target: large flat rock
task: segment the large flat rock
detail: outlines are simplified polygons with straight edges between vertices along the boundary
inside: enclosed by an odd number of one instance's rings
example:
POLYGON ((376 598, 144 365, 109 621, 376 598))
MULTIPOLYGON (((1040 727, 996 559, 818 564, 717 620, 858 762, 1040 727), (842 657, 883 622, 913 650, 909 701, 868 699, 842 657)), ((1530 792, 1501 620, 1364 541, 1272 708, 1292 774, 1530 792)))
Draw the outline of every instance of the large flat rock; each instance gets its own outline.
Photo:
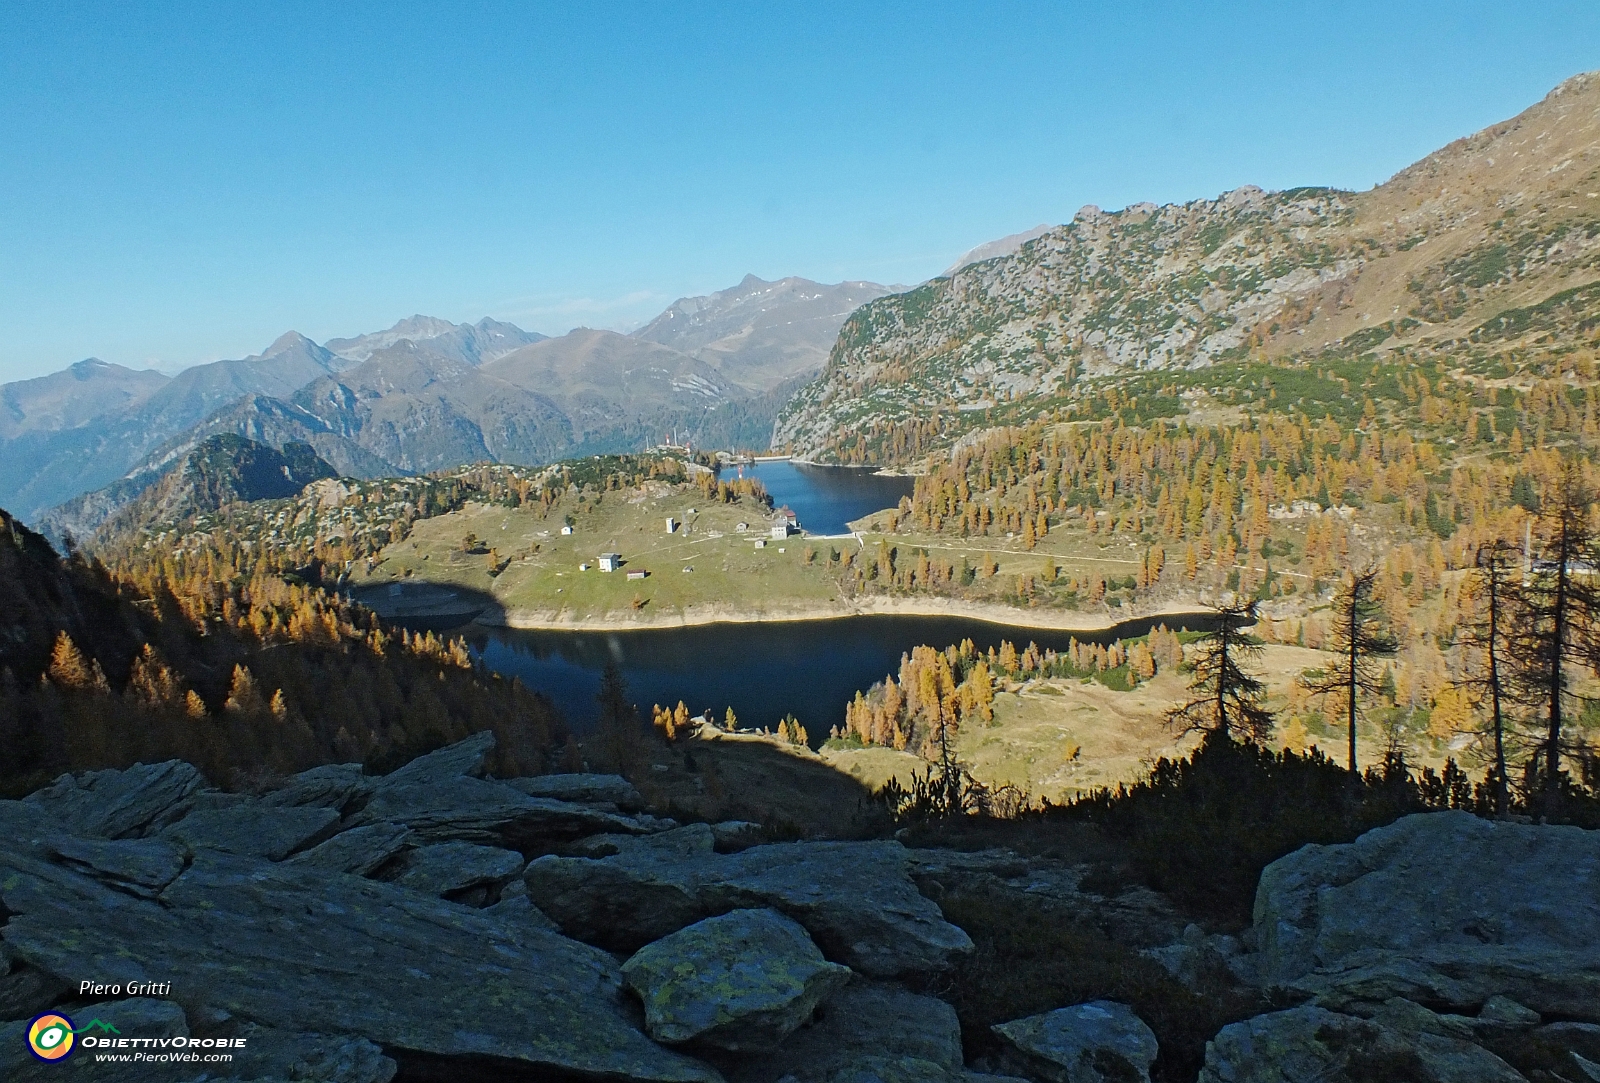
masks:
POLYGON ((379 780, 364 775, 361 764, 336 764, 313 768, 290 777, 284 786, 262 795, 261 802, 266 805, 287 806, 307 806, 333 808, 345 812, 365 801, 379 780))
POLYGON ((775 1049, 764 1053, 747 1053, 717 1060, 731 1083, 778 1083, 783 1079, 800 1083, 919 1081, 950 1083, 971 1078, 964 1071, 960 1027, 954 1008, 941 1000, 911 992, 896 984, 857 978, 822 1002, 812 1023, 800 1028, 775 1049))
POLYGON ((412 841, 411 830, 401 825, 379 822, 344 830, 325 841, 288 859, 289 864, 363 876, 376 871, 412 841))
POLYGON ((462 842, 448 842, 423 846, 407 855, 405 867, 394 882, 409 889, 443 897, 451 897, 474 888, 489 887, 496 889, 515 878, 525 864, 522 856, 514 851, 462 842))
POLYGON ((1600 833, 1577 828, 1491 822, 1460 811, 1409 816, 1342 846, 1308 846, 1273 863, 1262 874, 1255 905, 1255 930, 1265 981, 1316 997, 1321 1005, 1345 1011, 1397 997, 1474 1013, 1494 995, 1503 995, 1546 1015, 1600 1023, 1600 844, 1600 833))
POLYGON ((531 796, 580 803, 612 807, 627 812, 639 812, 645 808, 645 802, 637 789, 630 782, 618 775, 583 773, 565 773, 510 779, 506 783, 531 796))
POLYGON ((1125 1004, 1103 1000, 1074 1005, 991 1027, 1006 1048, 1000 1064, 1009 1071, 1048 1083, 1149 1083, 1149 1071, 1159 1052, 1156 1034, 1125 1004))
POLYGON ((9 952, 49 974, 92 974, 104 982, 168 981, 191 1017, 226 1017, 278 1030, 361 1037, 389 1049, 629 1080, 716 1081, 714 1069, 654 1044, 631 1023, 617 962, 601 951, 523 922, 516 924, 393 885, 212 850, 197 850, 191 864, 152 900, 122 889, 116 876, 64 865, 42 842, 0 838, 0 902, 10 917, 0 931, 9 952))
POLYGON ((162 832, 162 836, 194 849, 207 848, 279 861, 293 853, 323 841, 335 832, 340 816, 336 809, 316 806, 270 806, 252 801, 225 808, 192 811, 162 832))
POLYGON ((502 782, 459 775, 392 782, 390 776, 376 788, 355 822, 367 824, 385 822, 407 826, 423 842, 461 841, 514 848, 535 847, 599 833, 637 834, 658 830, 656 823, 585 805, 530 796, 502 782))

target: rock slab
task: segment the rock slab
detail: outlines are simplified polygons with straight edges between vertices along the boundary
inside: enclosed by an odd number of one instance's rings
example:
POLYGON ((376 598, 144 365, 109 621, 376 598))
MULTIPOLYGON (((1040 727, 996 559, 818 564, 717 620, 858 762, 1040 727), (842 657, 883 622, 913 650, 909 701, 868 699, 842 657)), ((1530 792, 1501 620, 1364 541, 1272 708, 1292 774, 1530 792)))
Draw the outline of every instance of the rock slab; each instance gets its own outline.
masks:
POLYGON ((1345 1012, 1397 997, 1474 1013, 1495 995, 1507 997, 1542 1015, 1599 1023, 1600 1019, 1600 833, 1570 827, 1491 822, 1460 811, 1411 815, 1341 846, 1308 846, 1273 863, 1263 872, 1255 903, 1255 930, 1265 982, 1311 996, 1322 1006, 1345 1012))
POLYGON ((408 855, 406 868, 394 881, 402 886, 428 894, 448 898, 481 886, 498 887, 516 877, 525 865, 521 855, 514 851, 462 842, 447 842, 420 847, 408 855))
POLYGON ((814 1022, 799 1029, 774 1050, 715 1059, 731 1083, 838 1083, 847 1079, 856 1083, 979 1083, 965 1073, 960 1028, 954 1008, 939 999, 912 993, 897 984, 856 978, 821 1003, 814 1022))
POLYGON ((0 903, 11 916, 0 931, 9 952, 47 974, 93 974, 105 982, 170 981, 189 995, 188 1009, 283 1031, 317 1030, 398 1050, 474 1059, 532 1070, 681 1083, 718 1083, 715 1070, 654 1044, 630 1022, 616 961, 598 950, 521 922, 515 927, 481 912, 380 882, 211 850, 197 851, 191 864, 151 901, 54 860, 43 844, 0 837, 0 903))

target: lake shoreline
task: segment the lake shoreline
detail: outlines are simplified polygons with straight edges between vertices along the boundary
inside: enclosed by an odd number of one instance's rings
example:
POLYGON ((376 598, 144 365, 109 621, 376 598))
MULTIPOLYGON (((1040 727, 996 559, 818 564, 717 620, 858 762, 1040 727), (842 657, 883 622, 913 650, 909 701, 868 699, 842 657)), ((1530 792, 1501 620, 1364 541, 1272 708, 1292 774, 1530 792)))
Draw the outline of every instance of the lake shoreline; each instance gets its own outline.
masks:
POLYGON ((599 632, 645 631, 731 624, 774 624, 825 621, 871 616, 904 616, 970 619, 1001 626, 1056 632, 1100 634, 1125 624, 1171 617, 1178 619, 1205 616, 1193 606, 1173 606, 1097 614, 1067 611, 1043 611, 942 599, 871 596, 853 602, 776 608, 757 612, 712 604, 693 607, 691 611, 662 615, 609 614, 599 617, 561 617, 561 611, 510 611, 491 617, 481 614, 471 623, 486 627, 534 631, 599 632))

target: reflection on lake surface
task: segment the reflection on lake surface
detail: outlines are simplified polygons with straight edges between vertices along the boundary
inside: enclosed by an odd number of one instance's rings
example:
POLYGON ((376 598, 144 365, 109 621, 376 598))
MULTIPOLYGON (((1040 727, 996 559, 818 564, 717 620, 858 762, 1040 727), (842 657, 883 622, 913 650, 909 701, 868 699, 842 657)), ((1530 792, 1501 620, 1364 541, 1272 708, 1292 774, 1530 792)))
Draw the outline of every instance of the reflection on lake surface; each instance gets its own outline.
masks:
MULTIPOLYGON (((743 466, 744 475, 759 478, 772 496, 775 508, 787 505, 794 510, 802 528, 812 534, 842 534, 848 532, 850 521, 877 511, 897 506, 902 496, 911 496, 914 484, 914 478, 875 475, 871 469, 815 466, 787 461, 770 461, 743 466)), ((723 477, 737 476, 737 468, 723 467, 723 477)))
POLYGON ((855 693, 899 669, 901 654, 922 643, 942 647, 970 637, 981 651, 1006 639, 1064 651, 1073 635, 1081 642, 1102 642, 1144 634, 1154 625, 1205 627, 1205 614, 1129 621, 1108 632, 1074 632, 1010 627, 967 618, 872 615, 813 621, 734 624, 607 633, 472 628, 467 639, 489 667, 549 696, 580 733, 594 724, 600 676, 608 658, 616 661, 627 682, 630 696, 647 718, 652 703, 675 704, 681 699, 696 714, 709 707, 719 719, 730 705, 744 726, 774 726, 788 712, 799 718, 816 742, 843 721, 844 705, 855 693))

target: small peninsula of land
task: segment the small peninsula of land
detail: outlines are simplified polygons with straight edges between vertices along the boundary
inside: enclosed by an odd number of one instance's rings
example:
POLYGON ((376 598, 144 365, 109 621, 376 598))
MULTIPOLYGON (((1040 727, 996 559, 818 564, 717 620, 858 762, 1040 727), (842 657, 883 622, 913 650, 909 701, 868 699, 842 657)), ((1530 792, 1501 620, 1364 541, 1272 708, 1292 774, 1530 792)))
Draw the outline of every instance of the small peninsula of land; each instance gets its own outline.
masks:
POLYGON ((1132 619, 1190 614, 1205 606, 1199 596, 1140 599, 1114 595, 1100 602, 1007 596, 1019 580, 1040 580, 1047 561, 1062 585, 1093 580, 1121 583, 1142 557, 1134 541, 1101 544, 1063 532, 1029 551, 1020 538, 925 538, 900 528, 897 509, 885 509, 850 523, 852 534, 814 537, 786 524, 782 515, 752 495, 721 501, 691 484, 649 481, 631 489, 578 491, 547 505, 535 502, 518 507, 472 501, 456 511, 415 522, 407 536, 353 567, 346 583, 356 598, 389 618, 535 629, 602 631, 752 622, 819 620, 871 614, 971 618, 1009 626, 1100 633, 1132 619), (895 575, 910 568, 912 588, 898 589, 895 575))

